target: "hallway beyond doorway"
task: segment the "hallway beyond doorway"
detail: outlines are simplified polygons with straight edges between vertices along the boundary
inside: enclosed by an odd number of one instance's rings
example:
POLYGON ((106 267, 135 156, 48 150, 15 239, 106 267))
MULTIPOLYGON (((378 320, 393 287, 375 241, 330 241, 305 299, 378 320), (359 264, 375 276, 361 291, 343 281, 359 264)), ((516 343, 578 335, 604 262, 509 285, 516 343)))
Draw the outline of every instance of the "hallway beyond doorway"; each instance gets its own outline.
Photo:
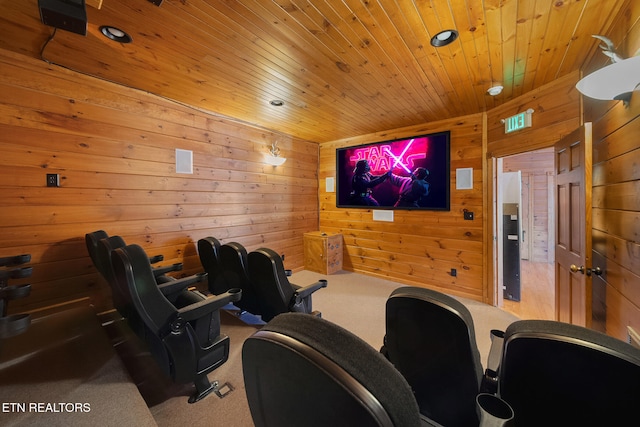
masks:
POLYGON ((520 302, 504 299, 503 306, 503 310, 517 316, 521 319, 555 320, 555 283, 552 263, 536 262, 520 260, 521 276, 521 298, 520 302))

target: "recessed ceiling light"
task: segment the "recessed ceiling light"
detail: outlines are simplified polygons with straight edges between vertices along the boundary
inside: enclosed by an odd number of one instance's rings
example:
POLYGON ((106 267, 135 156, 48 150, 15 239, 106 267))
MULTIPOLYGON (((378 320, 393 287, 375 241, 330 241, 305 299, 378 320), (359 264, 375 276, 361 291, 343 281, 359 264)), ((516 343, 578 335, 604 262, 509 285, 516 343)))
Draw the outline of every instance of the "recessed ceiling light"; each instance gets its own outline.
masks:
POLYGON ((430 42, 432 46, 436 47, 440 47, 445 46, 451 43, 456 40, 458 36, 458 32, 455 30, 445 30, 438 33, 433 37, 432 37, 430 42))
POLYGON ((501 85, 494 85, 487 90, 488 94, 492 96, 496 96, 500 94, 502 91, 503 90, 503 86, 501 85))
POLYGON ((273 106, 279 107, 284 105, 284 101, 276 99, 274 100, 269 101, 269 103, 273 106))
POLYGON ((132 39, 130 35, 118 28, 111 26, 101 26, 99 29, 104 36, 114 41, 122 43, 131 43, 132 39))

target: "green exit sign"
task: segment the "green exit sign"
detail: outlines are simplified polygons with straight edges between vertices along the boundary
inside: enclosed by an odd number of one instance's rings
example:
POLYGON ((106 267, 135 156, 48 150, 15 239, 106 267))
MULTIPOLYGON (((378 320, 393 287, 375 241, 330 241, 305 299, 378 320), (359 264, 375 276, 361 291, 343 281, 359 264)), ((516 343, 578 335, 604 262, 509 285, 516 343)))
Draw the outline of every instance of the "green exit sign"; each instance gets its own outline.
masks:
POLYGON ((526 128, 531 127, 532 125, 531 115, 533 112, 532 108, 526 111, 510 117, 503 120, 505 128, 505 134, 506 134, 526 128))

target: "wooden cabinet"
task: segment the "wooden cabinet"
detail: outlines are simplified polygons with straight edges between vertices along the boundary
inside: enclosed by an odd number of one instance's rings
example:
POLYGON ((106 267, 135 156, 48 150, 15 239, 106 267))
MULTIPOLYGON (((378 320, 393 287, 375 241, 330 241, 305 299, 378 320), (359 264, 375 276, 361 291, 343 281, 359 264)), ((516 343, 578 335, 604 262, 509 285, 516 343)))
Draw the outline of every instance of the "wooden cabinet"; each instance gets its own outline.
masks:
POLYGON ((304 265, 306 270, 327 274, 331 274, 336 272, 342 270, 343 254, 343 239, 341 234, 335 234, 323 233, 319 232, 310 232, 304 234, 304 265))

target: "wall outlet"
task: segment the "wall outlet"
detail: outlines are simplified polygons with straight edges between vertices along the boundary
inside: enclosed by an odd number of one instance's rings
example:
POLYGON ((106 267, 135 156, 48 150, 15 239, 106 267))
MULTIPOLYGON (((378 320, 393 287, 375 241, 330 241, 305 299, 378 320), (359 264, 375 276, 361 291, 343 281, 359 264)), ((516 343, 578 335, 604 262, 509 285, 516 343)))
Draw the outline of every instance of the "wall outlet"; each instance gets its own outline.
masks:
POLYGON ((47 187, 59 187, 60 185, 60 179, 59 174, 46 174, 46 183, 47 187))

